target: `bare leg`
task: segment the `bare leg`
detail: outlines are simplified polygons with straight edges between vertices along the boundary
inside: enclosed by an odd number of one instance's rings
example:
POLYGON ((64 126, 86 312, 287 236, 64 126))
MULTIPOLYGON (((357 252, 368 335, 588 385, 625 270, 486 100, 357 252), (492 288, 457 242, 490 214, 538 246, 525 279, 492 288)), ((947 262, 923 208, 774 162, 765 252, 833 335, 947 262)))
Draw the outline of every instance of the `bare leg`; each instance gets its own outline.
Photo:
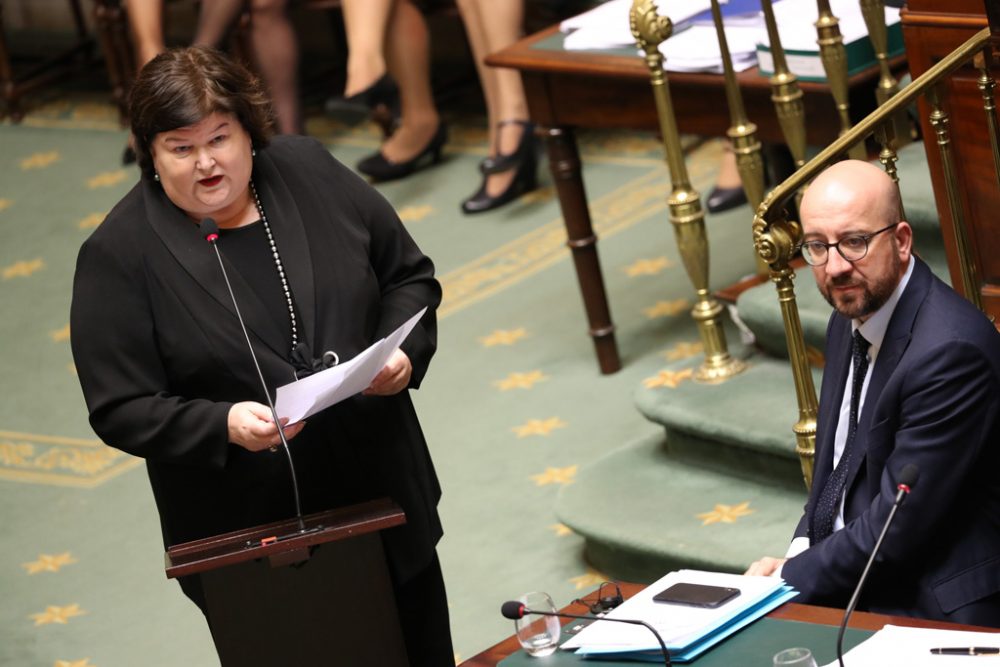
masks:
POLYGON ((344 96, 349 97, 368 88, 386 73, 385 42, 390 19, 396 4, 394 0, 342 0, 342 8, 348 45, 347 75, 344 96))
POLYGON ((298 67, 298 50, 295 32, 287 13, 288 0, 252 0, 252 39, 257 65, 270 90, 277 119, 278 131, 283 134, 295 134, 303 132, 297 79, 298 67))
MULTIPOLYGON (((487 67, 484 61, 488 54, 503 49, 516 41, 520 37, 524 9, 523 0, 458 0, 458 4, 474 54, 487 105, 489 128, 490 156, 515 152, 523 136, 523 125, 500 125, 501 121, 528 120, 527 104, 519 72, 512 69, 487 67)), ((515 170, 489 175, 486 181, 487 195, 494 196, 506 191, 515 176, 515 170)))
POLYGON ((727 141, 727 145, 719 166, 719 171, 716 177, 715 187, 719 189, 727 189, 741 187, 741 178, 737 166, 737 161, 731 145, 727 141))
POLYGON ((163 5, 162 0, 127 0, 126 6, 129 23, 135 43, 137 66, 140 68, 165 49, 163 27, 163 5))
POLYGON ((404 162, 413 158, 430 143, 441 121, 434 103, 430 80, 430 55, 428 30, 422 14, 409 0, 400 0, 391 14, 386 43, 386 58, 389 70, 399 87, 401 106, 400 125, 382 146, 381 151, 384 157, 394 163, 404 162))

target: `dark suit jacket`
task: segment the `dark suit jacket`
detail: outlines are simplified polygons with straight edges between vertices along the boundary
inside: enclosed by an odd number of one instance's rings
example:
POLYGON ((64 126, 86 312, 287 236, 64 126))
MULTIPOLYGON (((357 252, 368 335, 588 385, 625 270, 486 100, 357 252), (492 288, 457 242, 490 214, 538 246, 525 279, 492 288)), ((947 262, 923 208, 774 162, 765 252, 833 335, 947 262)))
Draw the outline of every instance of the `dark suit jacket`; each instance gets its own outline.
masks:
MULTIPOLYGON (((160 185, 145 180, 132 189, 81 248, 76 269, 71 317, 72 349, 95 432, 108 444, 145 459, 167 546, 295 515, 287 459, 282 453, 253 453, 228 442, 227 414, 234 401, 266 402, 213 250, 203 239, 198 227, 167 199, 160 185)), ((427 305, 430 309, 402 346, 414 365, 410 388, 418 387, 436 346, 435 310, 442 296, 430 260, 420 252, 388 203, 311 138, 280 137, 256 154, 253 176, 287 273, 298 311, 300 334, 317 358, 330 349, 347 361, 427 305)), ((429 563, 441 531, 436 506, 441 491, 407 390, 391 397, 355 397, 309 418, 303 431, 290 443, 301 488, 304 514, 386 495, 403 507, 409 523, 384 535, 393 573, 403 581, 429 563)), ((270 391, 294 379, 287 346, 288 313, 275 319, 230 263, 227 269, 270 391)), ((218 245, 225 258, 225 239, 218 245)), ((277 272, 272 264, 259 269, 277 272)))
MULTIPOLYGON (((799 601, 845 608, 892 506, 901 469, 910 462, 918 466, 921 477, 896 516, 871 573, 859 607, 881 612, 1000 627, 1000 340, 1000 336, 985 316, 930 273, 926 264, 916 258, 916 266, 892 316, 874 367, 859 423, 846 485, 844 528, 785 563, 782 576, 802 593, 799 601)), ((823 377, 818 423, 813 488, 795 536, 807 535, 818 496, 831 472, 833 443, 850 357, 851 321, 834 312, 827 330, 827 366, 823 377)))

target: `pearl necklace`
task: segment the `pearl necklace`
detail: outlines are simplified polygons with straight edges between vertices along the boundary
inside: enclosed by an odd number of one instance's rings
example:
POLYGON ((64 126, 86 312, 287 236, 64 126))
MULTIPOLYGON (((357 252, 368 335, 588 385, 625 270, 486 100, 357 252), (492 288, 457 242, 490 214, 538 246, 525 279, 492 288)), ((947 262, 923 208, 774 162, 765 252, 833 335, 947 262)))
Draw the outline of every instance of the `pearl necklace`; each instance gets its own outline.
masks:
POLYGON ((288 308, 291 326, 291 350, 295 349, 298 343, 296 318, 294 306, 290 289, 271 229, 269 225, 259 197, 253 182, 250 180, 250 187, 254 200, 256 208, 264 228, 281 283, 288 308))

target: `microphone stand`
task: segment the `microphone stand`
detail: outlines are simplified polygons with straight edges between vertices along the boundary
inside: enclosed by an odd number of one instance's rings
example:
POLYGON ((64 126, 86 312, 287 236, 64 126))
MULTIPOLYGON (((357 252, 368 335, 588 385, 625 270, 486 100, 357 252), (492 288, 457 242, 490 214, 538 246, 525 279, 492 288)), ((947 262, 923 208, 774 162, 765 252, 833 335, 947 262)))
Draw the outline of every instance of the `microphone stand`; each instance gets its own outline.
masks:
POLYGON ((897 487, 897 494, 892 507, 851 598, 847 607, 838 632, 836 649, 839 667, 844 667, 842 643, 848 622, 859 600, 862 589, 879 550, 897 511, 915 484, 919 473, 916 464, 906 464, 900 474, 900 482, 897 487))
POLYGON ((557 612, 540 611, 528 609, 518 602, 514 601, 502 604, 501 611, 505 617, 515 620, 529 614, 595 621, 602 621, 617 622, 634 625, 640 625, 647 628, 656 638, 659 643, 665 666, 670 667, 672 663, 668 650, 661 636, 653 626, 646 622, 639 620, 589 616, 557 612))
POLYGON ((246 341, 275 424, 277 428, 280 440, 288 461, 292 482, 296 516, 300 532, 305 532, 306 528, 301 510, 300 499, 295 467, 283 426, 280 421, 257 359, 223 262, 220 252, 216 243, 218 239, 217 226, 213 220, 211 225, 204 224, 211 219, 207 219, 201 223, 206 232, 205 238, 213 249, 221 270, 239 322, 246 341))

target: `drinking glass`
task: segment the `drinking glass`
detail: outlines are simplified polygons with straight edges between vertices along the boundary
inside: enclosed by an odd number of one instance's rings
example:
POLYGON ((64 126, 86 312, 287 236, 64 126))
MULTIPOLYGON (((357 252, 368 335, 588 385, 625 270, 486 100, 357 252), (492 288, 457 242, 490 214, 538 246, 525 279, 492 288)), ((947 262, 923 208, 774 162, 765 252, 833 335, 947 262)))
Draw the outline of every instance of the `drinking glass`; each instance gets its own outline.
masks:
MULTIPOLYGON (((523 618, 515 620, 516 634, 521 645, 530 656, 541 657, 546 656, 555 652, 559 641, 561 628, 558 618, 551 616, 544 616, 536 614, 526 613, 523 618)), ((543 592, 529 592, 517 598, 527 609, 555 613, 556 608, 550 596, 543 592)))
POLYGON ((812 655, 810 650, 806 648, 787 648, 774 655, 773 660, 773 667, 817 667, 817 664, 812 655))

